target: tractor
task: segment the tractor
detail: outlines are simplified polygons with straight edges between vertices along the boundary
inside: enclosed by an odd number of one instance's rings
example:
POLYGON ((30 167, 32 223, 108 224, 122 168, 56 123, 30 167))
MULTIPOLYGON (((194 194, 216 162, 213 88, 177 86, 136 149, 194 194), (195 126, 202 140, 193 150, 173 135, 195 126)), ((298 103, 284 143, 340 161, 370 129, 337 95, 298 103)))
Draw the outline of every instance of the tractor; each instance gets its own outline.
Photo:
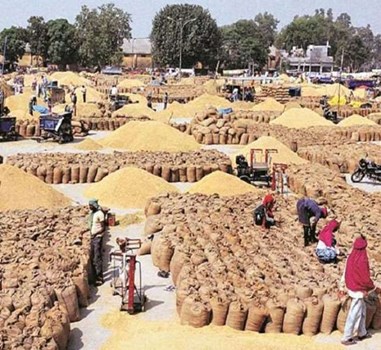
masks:
POLYGON ((50 139, 53 139, 53 141, 58 141, 59 144, 70 142, 74 141, 71 121, 72 119, 72 111, 67 111, 61 114, 49 113, 40 115, 39 123, 41 132, 41 137, 35 139, 39 142, 50 139))
POLYGON ((275 149, 250 149, 250 165, 244 155, 240 155, 236 156, 236 166, 237 176, 242 180, 246 182, 254 185, 264 187, 262 186, 270 187, 272 182, 271 165, 271 158, 270 154, 279 152, 275 149))

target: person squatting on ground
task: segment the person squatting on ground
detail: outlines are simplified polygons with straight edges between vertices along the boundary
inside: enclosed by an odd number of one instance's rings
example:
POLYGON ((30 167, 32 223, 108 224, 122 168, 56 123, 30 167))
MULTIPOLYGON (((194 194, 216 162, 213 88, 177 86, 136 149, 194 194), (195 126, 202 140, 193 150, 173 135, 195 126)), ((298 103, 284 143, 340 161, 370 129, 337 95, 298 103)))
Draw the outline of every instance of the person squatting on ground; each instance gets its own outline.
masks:
POLYGON ((254 211, 254 220, 256 225, 262 225, 262 227, 269 229, 270 227, 275 225, 276 223, 274 216, 273 211, 276 201, 272 195, 271 194, 267 194, 264 198, 261 205, 258 206, 254 211))
POLYGON ((316 239, 316 230, 317 224, 320 218, 326 218, 328 214, 327 208, 321 207, 312 199, 304 197, 306 198, 299 199, 297 203, 297 210, 299 221, 303 226, 304 242, 305 247, 311 243, 315 243, 319 240, 316 239))
POLYGON ((315 251, 318 258, 320 262, 325 263, 337 263, 337 256, 339 252, 334 234, 340 227, 340 223, 336 220, 332 220, 319 232, 319 240, 315 251))
POLYGON ((96 199, 91 199, 89 202, 90 215, 89 216, 89 225, 91 236, 91 261, 93 269, 95 272, 96 279, 95 284, 99 285, 103 284, 102 258, 102 244, 103 236, 105 228, 105 216, 101 208, 96 199))
POLYGON ((355 332, 357 332, 357 338, 359 341, 372 337, 366 330, 366 305, 364 299, 369 293, 374 292, 380 293, 380 288, 376 287, 370 276, 370 270, 367 252, 367 242, 364 236, 360 236, 355 239, 352 250, 348 257, 343 275, 340 282, 340 288, 342 295, 346 286, 349 297, 352 299, 345 325, 344 333, 341 342, 344 345, 351 345, 356 343, 353 337, 355 332))

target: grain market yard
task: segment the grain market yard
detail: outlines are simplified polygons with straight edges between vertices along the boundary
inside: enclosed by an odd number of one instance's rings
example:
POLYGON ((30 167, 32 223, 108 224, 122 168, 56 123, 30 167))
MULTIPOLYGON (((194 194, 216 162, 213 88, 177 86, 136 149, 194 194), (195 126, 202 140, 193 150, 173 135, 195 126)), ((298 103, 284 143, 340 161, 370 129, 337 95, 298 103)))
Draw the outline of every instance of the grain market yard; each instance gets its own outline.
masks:
MULTIPOLYGON (((326 350, 344 348, 340 344, 341 334, 337 331, 328 336, 321 334, 314 337, 296 336, 282 334, 270 335, 236 331, 225 326, 221 327, 210 326, 199 329, 179 325, 178 319, 175 309, 175 293, 164 290, 171 284, 171 279, 164 279, 157 276, 157 268, 153 266, 150 255, 138 257, 142 264, 143 280, 143 286, 147 297, 146 312, 133 316, 119 310, 121 300, 119 296, 113 296, 110 282, 112 273, 110 264, 107 257, 110 251, 116 247, 115 240, 117 236, 127 236, 131 238, 141 238, 143 231, 145 221, 125 227, 118 226, 112 227, 105 237, 104 248, 104 264, 106 283, 100 287, 91 289, 91 296, 90 305, 86 308, 81 309, 81 320, 71 324, 71 332, 68 350, 84 350, 114 350, 130 348, 143 349, 245 349, 254 348, 266 350, 275 349, 293 350, 298 349, 315 350, 322 349, 326 350)), ((74 146, 83 139, 76 139, 74 144, 59 145, 55 143, 38 143, 33 140, 21 140, 17 142, 5 143, 0 144, 2 155, 6 156, 19 153, 62 152, 81 152, 74 146)), ((77 184, 75 185, 53 185, 54 188, 68 196, 74 203, 86 205, 87 201, 83 193, 90 185, 86 184, 77 184)), ((349 348, 356 350, 379 350, 381 342, 381 333, 376 333, 372 338, 349 348)), ((216 149, 229 155, 229 156, 243 149, 241 145, 216 145, 214 146, 203 146, 204 149, 216 149)), ((367 191, 380 191, 381 187, 365 183, 358 185, 360 189, 367 191)), ((143 214, 141 209, 120 210, 111 208, 118 215, 136 213, 143 214)), ((89 137, 95 140, 106 136, 111 132, 94 132, 89 137)), ((187 191, 191 184, 176 183, 175 186, 182 191, 187 191)), ((109 148, 101 152, 113 152, 109 148)))

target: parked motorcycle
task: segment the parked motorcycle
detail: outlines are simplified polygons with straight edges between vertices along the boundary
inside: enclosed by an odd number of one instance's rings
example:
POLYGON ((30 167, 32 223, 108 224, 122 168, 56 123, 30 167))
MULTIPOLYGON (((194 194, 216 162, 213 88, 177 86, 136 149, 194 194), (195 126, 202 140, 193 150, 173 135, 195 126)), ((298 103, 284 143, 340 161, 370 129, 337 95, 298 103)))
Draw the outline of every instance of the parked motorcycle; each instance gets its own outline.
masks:
POLYGON ((378 165, 371 161, 367 161, 366 159, 361 159, 357 168, 351 176, 351 181, 354 183, 358 183, 362 181, 365 176, 366 176, 370 179, 375 180, 379 182, 381 182, 381 165, 378 165))

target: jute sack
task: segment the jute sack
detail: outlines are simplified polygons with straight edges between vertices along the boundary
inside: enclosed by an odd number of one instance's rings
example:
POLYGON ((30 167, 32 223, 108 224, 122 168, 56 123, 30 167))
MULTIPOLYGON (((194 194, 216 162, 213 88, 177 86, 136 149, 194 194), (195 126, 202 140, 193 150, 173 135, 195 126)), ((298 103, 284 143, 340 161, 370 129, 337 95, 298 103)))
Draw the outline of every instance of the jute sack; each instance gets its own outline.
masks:
POLYGON ((161 253, 159 258, 159 262, 158 266, 161 271, 169 272, 170 270, 170 264, 172 257, 174 253, 174 248, 170 241, 167 239, 163 239, 161 245, 161 253))
POLYGON ((283 332, 291 334, 299 335, 302 329, 302 326, 305 314, 305 306, 301 300, 297 298, 293 298, 287 302, 286 311, 284 318, 283 325, 283 332))
POLYGON ((226 325, 234 329, 240 330, 244 330, 248 310, 247 309, 242 303, 235 301, 237 302, 232 302, 229 306, 228 314, 227 317, 226 321, 226 325))
POLYGON ((304 320, 302 330, 304 335, 311 336, 318 334, 323 313, 323 307, 324 309, 323 303, 317 296, 306 299, 304 302, 306 306, 306 316, 304 320))
POLYGON ((245 326, 245 330, 257 332, 263 331, 265 323, 268 316, 269 315, 267 310, 261 306, 251 305, 248 310, 248 314, 245 326))
POLYGON ((375 314, 377 310, 378 298, 376 294, 374 293, 372 293, 368 295, 364 300, 366 304, 366 326, 367 330, 371 325, 375 314))
POLYGON ((181 251, 179 247, 176 247, 170 263, 170 271, 172 280, 174 285, 177 286, 177 280, 181 270, 183 266, 187 260, 187 257, 185 253, 181 251))
POLYGON ((266 303, 266 306, 269 312, 268 322, 266 325, 265 329, 265 333, 281 333, 282 331, 283 322, 285 311, 285 307, 281 305, 276 304, 274 301, 270 300, 266 303))
POLYGON ((219 297, 213 297, 210 302, 212 310, 212 315, 211 324, 218 326, 224 326, 226 322, 227 317, 230 303, 226 300, 223 299, 219 297))
POLYGON ((211 313, 209 308, 204 304, 197 300, 193 297, 187 297, 184 301, 181 309, 180 320, 182 325, 188 325, 193 327, 198 328, 208 325, 210 322, 210 317, 211 313))
POLYGON ((76 288, 78 298, 78 302, 80 307, 84 307, 88 306, 88 301, 90 293, 88 281, 87 276, 86 277, 83 273, 79 275, 72 278, 74 284, 76 288))
POLYGON ((340 310, 338 314, 336 325, 337 329, 342 333, 344 333, 344 330, 346 321, 351 304, 351 299, 348 295, 341 303, 340 310))
POLYGON ((155 216, 153 215, 154 216, 149 216, 146 220, 144 229, 144 233, 146 236, 157 233, 163 229, 163 225, 161 222, 160 217, 155 216))
POLYGON ((80 320, 80 316, 76 287, 73 285, 61 289, 55 289, 55 294, 56 292, 57 299, 61 306, 65 307, 67 311, 67 313, 69 317, 70 322, 74 322, 80 320))
POLYGON ((381 328, 381 299, 380 301, 381 296, 379 296, 376 303, 377 308, 376 309, 371 325, 372 329, 376 330, 380 330, 381 328))
POLYGON ((336 323, 337 317, 340 309, 341 303, 339 302, 341 301, 336 298, 329 296, 331 295, 326 294, 322 299, 324 306, 323 314, 322 319, 320 331, 325 334, 329 334, 334 330, 336 323))

